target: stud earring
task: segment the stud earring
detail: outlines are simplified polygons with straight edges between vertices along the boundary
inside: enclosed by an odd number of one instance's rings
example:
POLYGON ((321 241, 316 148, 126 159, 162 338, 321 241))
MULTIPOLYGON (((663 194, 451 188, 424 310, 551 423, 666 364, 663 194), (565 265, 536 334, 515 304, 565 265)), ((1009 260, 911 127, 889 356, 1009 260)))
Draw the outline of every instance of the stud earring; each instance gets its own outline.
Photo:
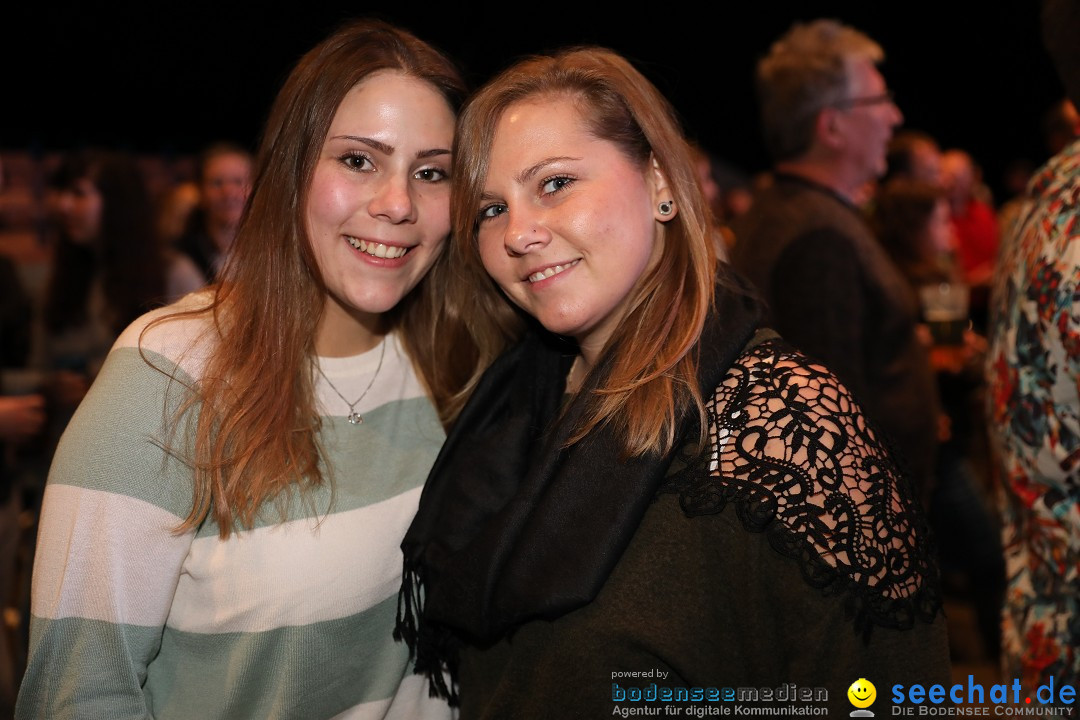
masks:
POLYGON ((658 206, 658 210, 661 215, 666 216, 671 215, 673 209, 673 205, 671 201, 661 201, 658 206))

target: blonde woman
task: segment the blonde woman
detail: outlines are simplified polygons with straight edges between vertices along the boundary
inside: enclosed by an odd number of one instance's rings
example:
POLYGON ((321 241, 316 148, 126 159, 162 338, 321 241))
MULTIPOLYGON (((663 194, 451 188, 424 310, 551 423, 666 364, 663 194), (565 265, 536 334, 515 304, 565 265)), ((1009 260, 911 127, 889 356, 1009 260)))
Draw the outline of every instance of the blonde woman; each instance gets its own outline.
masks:
POLYGON ((461 409, 425 488, 418 514, 404 542, 407 573, 398 632, 416 648, 418 669, 430 673, 434 689, 460 702, 462 718, 608 717, 623 707, 731 700, 720 689, 802 687, 830 716, 850 713, 846 690, 859 678, 872 679, 882 697, 892 684, 949 682, 948 652, 935 568, 919 505, 860 405, 833 375, 761 326, 761 307, 734 272, 716 260, 712 220, 699 190, 688 148, 668 103, 628 61, 605 49, 585 48, 521 61, 491 81, 470 100, 457 125, 451 259, 461 283, 448 294, 447 307, 466 319, 479 348, 480 370, 460 384, 461 409), (459 684, 442 684, 442 668, 450 668, 459 684))

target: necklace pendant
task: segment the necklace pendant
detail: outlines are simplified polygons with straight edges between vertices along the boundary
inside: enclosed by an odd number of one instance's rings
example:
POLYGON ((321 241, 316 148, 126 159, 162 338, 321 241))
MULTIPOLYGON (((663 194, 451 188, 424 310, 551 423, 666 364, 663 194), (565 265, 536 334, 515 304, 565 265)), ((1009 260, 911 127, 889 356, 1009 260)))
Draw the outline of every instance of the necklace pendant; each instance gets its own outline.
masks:
POLYGON ((382 349, 380 353, 379 360, 371 379, 364 391, 356 400, 350 403, 346 398, 330 380, 323 371, 320 365, 316 363, 315 368, 329 387, 345 404, 349 407, 350 411, 346 418, 349 423, 353 425, 361 425, 364 421, 360 414, 356 412, 354 408, 364 399, 373 386, 381 368, 385 354, 387 342, 384 339, 381 343, 382 349))

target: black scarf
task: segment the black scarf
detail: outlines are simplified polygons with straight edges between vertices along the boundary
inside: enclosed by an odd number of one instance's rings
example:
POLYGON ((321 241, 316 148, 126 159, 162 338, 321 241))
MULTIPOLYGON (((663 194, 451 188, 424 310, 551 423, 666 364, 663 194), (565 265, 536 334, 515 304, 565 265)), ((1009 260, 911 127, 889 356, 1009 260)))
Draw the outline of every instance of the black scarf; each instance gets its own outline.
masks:
MULTIPOLYGON (((405 640, 416 653, 416 671, 428 674, 434 691, 454 701, 457 694, 443 683, 441 668, 455 669, 456 643, 486 643, 535 618, 554 619, 593 600, 629 543, 680 445, 700 432, 696 412, 679 420, 676 449, 662 457, 658 452, 625 461, 610 428, 602 426, 568 449, 565 444, 580 421, 591 386, 582 387, 560 417, 565 381, 574 353, 544 331, 533 331, 488 369, 451 431, 429 475, 416 516, 402 544, 406 564, 395 637, 405 640)), ((745 281, 723 265, 714 310, 709 314, 698 345, 700 386, 705 392, 717 386, 759 325, 763 307, 745 281)), ((592 381, 605 375, 603 360, 592 381)))

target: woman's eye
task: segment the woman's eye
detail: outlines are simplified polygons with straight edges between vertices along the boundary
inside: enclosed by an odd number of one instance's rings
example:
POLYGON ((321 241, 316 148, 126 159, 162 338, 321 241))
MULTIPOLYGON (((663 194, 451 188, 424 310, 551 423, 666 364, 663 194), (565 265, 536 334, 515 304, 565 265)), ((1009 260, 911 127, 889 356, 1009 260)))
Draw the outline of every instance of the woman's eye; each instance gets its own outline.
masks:
POLYGON ((507 209, 505 205, 499 204, 492 204, 481 209, 480 214, 481 221, 493 218, 506 212, 507 209))
POLYGON ((557 176, 544 181, 541 187, 543 194, 552 194, 560 191, 572 183, 574 179, 564 176, 557 176))
POLYGON ((360 153, 349 153, 341 157, 341 162, 349 169, 360 171, 372 169, 373 165, 369 157, 360 153))
POLYGON ((448 179, 449 175, 447 172, 440 168, 426 168, 417 172, 414 177, 425 182, 431 182, 429 183, 439 182, 448 179))

